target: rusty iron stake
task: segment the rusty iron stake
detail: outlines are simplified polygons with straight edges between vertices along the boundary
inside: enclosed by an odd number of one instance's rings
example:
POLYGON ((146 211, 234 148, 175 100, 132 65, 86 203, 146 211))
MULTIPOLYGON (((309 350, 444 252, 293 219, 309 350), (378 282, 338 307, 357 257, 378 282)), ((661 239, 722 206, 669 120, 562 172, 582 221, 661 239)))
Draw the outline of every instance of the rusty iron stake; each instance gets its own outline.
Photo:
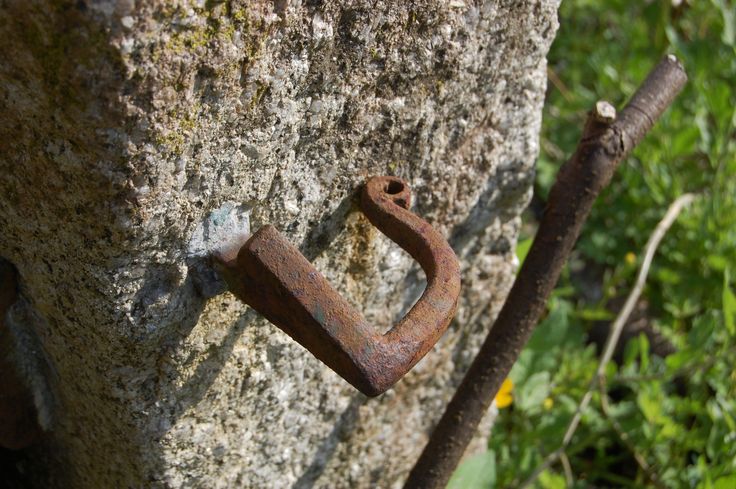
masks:
POLYGON ((430 350, 447 328, 455 312, 460 291, 460 274, 458 260, 445 238, 425 221, 408 210, 410 203, 410 190, 404 181, 395 177, 373 177, 363 186, 360 207, 371 223, 418 261, 427 275, 427 286, 422 296, 405 317, 384 334, 379 333, 343 298, 297 249, 286 240, 273 226, 267 225, 261 228, 239 248, 221 254, 215 258, 218 269, 235 295, 289 335, 355 387, 368 396, 376 396, 390 388, 430 350))
POLYGON ((404 485, 404 489, 440 489, 445 488, 503 381, 507 376, 536 327, 564 266, 597 197, 610 182, 619 164, 644 137, 686 84, 687 76, 682 66, 673 55, 667 55, 652 71, 618 116, 608 103, 597 104, 587 119, 576 151, 560 170, 548 197, 546 208, 532 245, 501 310, 479 351, 437 425, 404 485))

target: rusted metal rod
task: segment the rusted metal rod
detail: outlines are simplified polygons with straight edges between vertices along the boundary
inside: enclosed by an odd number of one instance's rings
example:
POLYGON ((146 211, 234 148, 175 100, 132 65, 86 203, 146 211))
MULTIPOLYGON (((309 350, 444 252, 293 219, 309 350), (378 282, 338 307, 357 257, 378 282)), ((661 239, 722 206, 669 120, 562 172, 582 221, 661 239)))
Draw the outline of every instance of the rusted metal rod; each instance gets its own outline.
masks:
POLYGON ((430 350, 447 328, 455 312, 460 289, 459 261, 443 236, 422 219, 410 212, 410 191, 405 182, 397 177, 374 177, 367 182, 362 191, 360 205, 363 212, 373 224, 420 263, 427 276, 427 286, 422 296, 402 320, 386 333, 382 335, 362 317, 294 247, 272 226, 268 225, 261 228, 238 249, 225 252, 218 258, 220 271, 234 294, 304 346, 319 359, 365 394, 371 397, 380 394, 393 385, 430 350))
POLYGON ((559 171, 534 241, 503 307, 479 352, 431 436, 428 443, 405 483, 405 489, 435 489, 444 488, 463 454, 481 419, 532 333, 544 310, 548 298, 599 193, 610 181, 617 166, 641 140, 683 87, 687 79, 683 68, 674 56, 666 56, 653 70, 617 118, 611 105, 600 101, 589 116, 575 154, 559 171))

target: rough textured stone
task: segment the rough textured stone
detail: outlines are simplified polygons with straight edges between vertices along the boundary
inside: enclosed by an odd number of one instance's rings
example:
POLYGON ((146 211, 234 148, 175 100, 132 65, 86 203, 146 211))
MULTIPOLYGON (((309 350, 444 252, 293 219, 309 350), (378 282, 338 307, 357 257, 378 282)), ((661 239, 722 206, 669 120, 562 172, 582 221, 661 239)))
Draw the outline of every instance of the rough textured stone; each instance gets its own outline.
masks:
POLYGON ((25 297, 48 324, 36 331, 54 368, 58 403, 53 432, 34 454, 49 470, 36 471, 39 487, 396 487, 407 473, 510 285, 519 216, 529 197, 545 84, 545 56, 556 29, 556 0, 395 2, 358 0, 199 1, 127 0, 110 1, 2 0, 0 14, 4 58, 0 66, 0 227, 0 254, 19 268, 25 297), (463 293, 456 321, 431 353, 390 393, 367 400, 277 329, 222 291, 205 258, 210 249, 266 223, 275 224, 374 324, 387 328, 421 293, 422 275, 403 252, 382 237, 357 210, 354 197, 360 182, 375 174, 396 174, 411 182, 416 211, 448 236, 463 265, 463 293))

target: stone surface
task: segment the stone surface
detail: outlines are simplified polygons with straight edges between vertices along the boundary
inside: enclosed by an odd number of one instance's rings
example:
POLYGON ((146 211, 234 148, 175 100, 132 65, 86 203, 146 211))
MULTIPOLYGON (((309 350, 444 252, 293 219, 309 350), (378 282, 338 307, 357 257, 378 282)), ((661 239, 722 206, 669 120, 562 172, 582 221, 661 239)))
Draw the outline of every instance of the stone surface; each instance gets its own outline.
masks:
POLYGON ((556 0, 395 2, 358 0, 196 1, 130 0, 109 1, 0 0, 0 30, 5 44, 0 70, 0 255, 18 266, 26 298, 48 325, 36 331, 54 368, 58 403, 53 430, 34 454, 47 470, 35 470, 38 487, 352 487, 399 487, 510 286, 519 216, 529 197, 545 87, 545 56, 556 30, 556 0), (411 182, 417 212, 447 235, 463 264, 463 294, 456 320, 432 352, 396 387, 376 400, 363 397, 286 336, 226 293, 206 263, 207 252, 268 222, 280 229, 370 321, 386 329, 422 291, 422 276, 406 255, 381 236, 356 209, 355 192, 368 175, 395 174, 411 182))

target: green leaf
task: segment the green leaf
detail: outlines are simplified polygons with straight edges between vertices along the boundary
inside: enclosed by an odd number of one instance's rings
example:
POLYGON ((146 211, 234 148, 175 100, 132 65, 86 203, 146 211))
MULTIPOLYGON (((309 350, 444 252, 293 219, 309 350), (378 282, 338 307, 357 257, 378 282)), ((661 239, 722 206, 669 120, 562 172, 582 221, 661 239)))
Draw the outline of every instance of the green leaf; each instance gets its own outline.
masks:
POLYGON ((713 342, 717 332, 717 325, 714 318, 710 315, 704 315, 696 318, 691 329, 688 334, 688 340, 690 349, 703 349, 710 348, 713 342))
POLYGON ((721 414, 725 423, 728 428, 732 433, 736 433, 736 418, 735 420, 731 413, 732 412, 736 413, 736 409, 733 409, 734 406, 724 399, 719 397, 717 400, 721 408, 721 414))
POLYGON ((637 396, 637 404, 649 423, 656 424, 660 423, 664 416, 662 412, 661 399, 662 394, 660 389, 642 389, 637 396))
POLYGON ((706 259, 707 264, 712 268, 717 271, 725 271, 729 264, 729 260, 722 255, 716 254, 710 254, 706 259))
POLYGON ((550 388, 550 373, 547 371, 543 371, 532 374, 516 391, 516 397, 515 404, 521 411, 536 411, 542 409, 543 401, 549 396, 550 388))
POLYGON ((724 274, 723 294, 722 298, 724 319, 725 325, 730 335, 736 334, 736 297, 729 287, 729 271, 727 268, 724 274))
POLYGON ((733 10, 733 5, 723 0, 717 0, 713 2, 720 11, 723 17, 723 29, 721 39, 723 43, 733 47, 736 43, 736 14, 733 10))
POLYGON ((560 345, 568 332, 569 324, 569 319, 572 309, 570 303, 564 300, 553 300, 550 304, 550 312, 543 322, 538 326, 527 346, 537 352, 542 352, 547 353, 551 347, 560 345))
POLYGON ((554 473, 548 470, 546 470, 539 475, 539 482, 541 486, 545 489, 566 489, 566 482, 563 476, 559 474, 554 473))
POLYGON ((712 485, 713 489, 733 489, 736 485, 736 474, 734 475, 730 475, 719 477, 712 485))
POLYGON ((674 154, 678 154, 690 152, 694 150, 700 137, 700 132, 696 125, 684 128, 677 134, 673 138, 672 144, 668 148, 669 151, 674 154))
POLYGON ((676 371, 684 366, 688 362, 692 359, 694 355, 692 351, 686 349, 686 350, 679 351, 669 355, 666 357, 665 362, 668 368, 672 371, 676 371))
POLYGON ((516 250, 516 255, 520 265, 523 263, 528 253, 534 238, 528 238, 517 243, 516 250))
POLYGON ((636 371, 636 362, 638 358, 639 352, 639 342, 630 341, 625 344, 624 353, 623 364, 624 370, 634 372, 636 371))
POLYGON ((494 451, 489 450, 470 457, 466 460, 456 469, 447 485, 447 489, 492 489, 496 482, 496 459, 494 451))

